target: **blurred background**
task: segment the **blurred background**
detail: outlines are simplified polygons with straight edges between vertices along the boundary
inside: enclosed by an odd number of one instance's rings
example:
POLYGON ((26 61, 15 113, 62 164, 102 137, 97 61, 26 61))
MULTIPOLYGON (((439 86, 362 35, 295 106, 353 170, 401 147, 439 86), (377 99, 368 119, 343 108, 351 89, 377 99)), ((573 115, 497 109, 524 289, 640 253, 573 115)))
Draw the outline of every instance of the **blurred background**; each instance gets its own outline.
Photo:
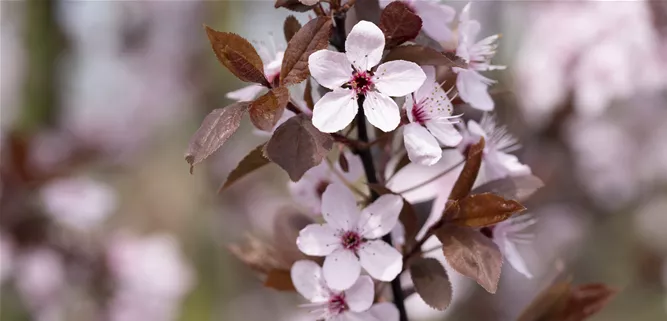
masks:
MULTIPOLYGON (((0 320, 304 320, 297 295, 263 288, 260 279, 228 252, 228 245, 242 241, 247 232, 270 238, 275 214, 288 208, 298 212, 304 209, 290 197, 287 175, 275 166, 267 166, 218 195, 217 189, 239 160, 268 137, 255 132, 247 119, 226 145, 189 175, 183 156, 190 136, 208 112, 233 102, 224 95, 245 86, 217 63, 202 25, 237 33, 252 41, 268 61, 286 46, 281 29, 285 17, 292 13, 304 24, 309 15, 273 8, 273 1, 53 1, 0 1, 1 140, 0 253, 0 320)), ((454 282, 455 300, 446 313, 438 313, 408 299, 410 315, 423 320, 512 320, 562 270, 576 283, 605 282, 621 292, 594 320, 667 320, 667 2, 485 1, 474 4, 472 16, 482 22, 482 36, 502 33, 496 64, 508 65, 508 70, 494 72, 492 78, 497 79, 496 114, 524 146, 516 153, 547 185, 525 204, 537 218, 533 242, 522 249, 534 278, 528 279, 505 265, 498 293, 491 296, 467 279, 454 282)), ((459 11, 466 2, 444 1, 459 11)))

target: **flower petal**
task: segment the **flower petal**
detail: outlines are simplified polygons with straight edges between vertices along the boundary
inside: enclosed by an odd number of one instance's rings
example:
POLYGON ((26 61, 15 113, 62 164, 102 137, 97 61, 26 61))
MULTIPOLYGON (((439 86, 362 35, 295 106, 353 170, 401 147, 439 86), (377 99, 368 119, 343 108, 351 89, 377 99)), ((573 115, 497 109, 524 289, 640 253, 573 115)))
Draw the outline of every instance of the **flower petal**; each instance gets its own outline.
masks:
POLYGON ((350 80, 352 76, 352 67, 345 54, 324 49, 311 54, 308 59, 308 66, 311 74, 320 85, 333 90, 338 88, 350 80))
POLYGON ((410 123, 412 124, 405 125, 403 131, 404 144, 410 161, 423 165, 429 166, 433 165, 439 161, 441 157, 442 151, 437 141, 427 129, 416 123, 410 123))
POLYGON ((516 246, 512 241, 507 238, 503 238, 496 241, 502 251, 505 258, 515 270, 523 275, 527 278, 531 279, 533 277, 532 273, 528 270, 527 266, 524 260, 516 246))
POLYGON ((435 120, 430 120, 432 121, 427 121, 425 125, 432 135, 441 143, 446 146, 456 146, 461 142, 463 138, 461 134, 449 121, 435 120))
POLYGON ((487 141, 488 140, 488 136, 484 129, 483 129, 479 123, 473 120, 469 120, 467 124, 467 128, 468 132, 476 136, 478 136, 474 138, 478 140, 480 137, 484 137, 487 141))
POLYGON ((415 100, 413 99, 413 95, 406 95, 403 107, 405 109, 407 117, 410 122, 414 122, 413 107, 414 109, 415 100))
POLYGON ((330 254, 341 247, 341 239, 336 236, 336 230, 328 224, 310 224, 301 230, 297 239, 297 246, 301 252, 307 255, 314 256, 325 256, 330 254))
MULTIPOLYGON (((434 91, 438 89, 442 90, 436 80, 436 74, 435 67, 431 66, 421 66, 422 70, 426 77, 424 82, 420 88, 414 93, 416 101, 420 101, 426 98, 430 98, 433 96, 438 97, 441 95, 434 95, 434 91)), ((440 92, 437 93, 440 94, 440 92)))
POLYGON ((358 312, 362 312, 368 310, 371 306, 373 302, 374 298, 374 284, 372 280, 369 276, 363 276, 359 277, 352 287, 345 291, 345 300, 351 311, 358 312))
POLYGON ((390 282, 397 276, 400 274, 402 267, 402 255, 393 247, 381 240, 367 241, 359 250, 358 253, 361 264, 368 273, 374 278, 381 281, 390 282))
POLYGON ((493 82, 493 80, 486 78, 475 71, 454 67, 453 70, 458 73, 456 83, 458 92, 462 100, 470 104, 474 108, 485 111, 490 111, 494 109, 494 102, 488 92, 488 85, 493 82))
POLYGON ((351 287, 359 277, 361 268, 360 265, 359 260, 351 250, 339 249, 326 257, 323 267, 324 277, 329 288, 339 291, 345 290, 351 287))
POLYGON ((373 82, 378 91, 389 96, 401 97, 413 92, 420 88, 426 79, 426 76, 420 67, 416 63, 400 60, 385 62, 379 66, 375 72, 373 82))
POLYGON ((343 129, 352 122, 358 111, 357 100, 354 91, 347 89, 337 89, 332 92, 326 93, 314 106, 312 122, 316 128, 325 133, 332 133, 343 129))
POLYGON ((308 260, 301 260, 294 263, 291 268, 291 278, 295 288, 302 296, 312 302, 322 302, 327 301, 329 295, 323 276, 322 268, 315 262, 308 260))
POLYGON ((400 112, 396 103, 389 97, 381 93, 370 91, 366 95, 363 105, 365 115, 369 122, 374 126, 385 132, 393 131, 400 123, 400 112))
POLYGON ((367 71, 379 63, 381 60, 385 44, 385 38, 383 33, 378 26, 370 22, 361 20, 353 27, 348 36, 345 44, 346 54, 348 59, 355 67, 359 71, 367 71))
POLYGON ((399 311, 393 303, 387 302, 382 302, 373 305, 366 313, 368 314, 373 318, 365 318, 362 320, 392 321, 399 321, 399 311))
POLYGON ((421 0, 423 1, 415 1, 410 4, 421 18, 423 22, 423 29, 430 37, 439 42, 450 42, 453 38, 453 33, 449 27, 448 24, 453 21, 456 14, 455 8, 435 2, 421 0))
POLYGON ((322 196, 322 214, 324 218, 333 228, 348 231, 355 227, 358 221, 360 212, 357 206, 356 199, 350 190, 342 184, 335 183, 328 186, 322 196))
POLYGON ((265 87, 255 84, 250 85, 234 91, 232 91, 226 94, 226 98, 235 100, 240 101, 247 101, 254 100, 260 93, 265 87))
POLYGON ((396 226, 400 212, 403 206, 403 200, 399 195, 387 194, 381 196, 376 200, 364 209, 362 210, 358 225, 358 229, 364 238, 369 239, 377 239, 389 233, 396 226))

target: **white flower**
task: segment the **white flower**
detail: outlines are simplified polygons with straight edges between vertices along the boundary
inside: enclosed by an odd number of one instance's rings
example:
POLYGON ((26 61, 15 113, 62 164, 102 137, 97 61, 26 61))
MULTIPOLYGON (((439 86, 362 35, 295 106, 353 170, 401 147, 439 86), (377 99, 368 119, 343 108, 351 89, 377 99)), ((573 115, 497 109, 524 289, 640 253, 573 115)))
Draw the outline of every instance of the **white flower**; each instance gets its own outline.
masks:
POLYGON ((390 232, 396 224, 403 205, 402 198, 396 195, 384 195, 360 212, 353 195, 347 188, 339 184, 332 184, 325 191, 322 198, 322 214, 327 224, 311 224, 300 231, 297 241, 297 245, 302 252, 311 256, 326 256, 323 267, 324 277, 331 289, 342 290, 348 288, 354 284, 360 274, 362 266, 373 278, 383 281, 392 281, 402 270, 402 255, 392 246, 379 239, 390 232))
POLYGON ((528 278, 533 278, 532 274, 528 269, 526 263, 517 247, 517 244, 530 244, 533 238, 533 234, 525 232, 525 229, 535 224, 536 220, 532 215, 522 215, 501 222, 492 227, 493 240, 498 246, 504 257, 516 271, 528 278))
POLYGON ((69 178, 56 180, 45 185, 39 192, 47 214, 60 223, 76 229, 85 230, 90 229, 102 223, 115 209, 117 205, 115 192, 107 185, 85 177, 69 178))
POLYGON ((427 78, 417 64, 400 60, 387 62, 379 65, 375 71, 370 70, 381 61, 385 43, 384 33, 375 25, 367 21, 361 21, 352 28, 345 44, 346 52, 342 53, 326 50, 321 50, 311 54, 308 61, 311 74, 320 85, 333 90, 325 95, 315 104, 313 114, 313 125, 321 131, 329 133, 344 129, 355 117, 358 111, 357 99, 360 95, 365 97, 363 104, 365 116, 371 124, 385 132, 395 129, 400 124, 400 113, 397 105, 389 96, 402 97, 418 89, 427 78))
MULTIPOLYGON (((277 50, 275 44, 272 43, 271 48, 263 43, 260 43, 255 45, 259 49, 258 53, 264 62, 264 73, 269 83, 274 82, 279 77, 281 69, 283 57, 284 57, 284 51, 277 50)), ((240 89, 227 93, 225 97, 238 101, 253 101, 260 93, 267 88, 258 84, 252 84, 240 89)))
POLYGON ((483 153, 483 161, 476 184, 477 185, 494 180, 510 176, 518 176, 532 173, 530 167, 521 163, 516 156, 508 153, 517 150, 520 146, 516 138, 510 134, 504 126, 497 126, 495 118, 491 114, 485 113, 482 118, 480 124, 472 120, 468 121, 464 142, 460 147, 464 148, 471 143, 477 143, 481 137, 485 137, 485 147, 483 153))
MULTIPOLYGON (((436 0, 402 0, 402 2, 412 9, 423 21, 422 29, 428 36, 439 42, 450 42, 453 38, 453 33, 448 24, 452 22, 457 12, 451 7, 443 4, 436 0)), ((380 4, 383 9, 385 7, 395 0, 380 0, 380 4)))
POLYGON ((474 108, 486 111, 490 111, 494 109, 494 103, 488 91, 488 87, 496 81, 482 76, 478 71, 505 69, 504 66, 491 65, 490 60, 495 55, 497 46, 495 43, 499 35, 490 36, 475 43, 476 38, 479 33, 481 26, 478 21, 469 19, 470 3, 465 6, 460 15, 460 21, 458 30, 459 36, 459 44, 457 48, 456 55, 461 58, 468 64, 468 68, 452 67, 453 71, 458 74, 457 81, 457 88, 460 98, 468 103, 474 108))
POLYGON ((305 5, 310 6, 312 6, 318 3, 321 0, 300 0, 298 1, 305 5))
POLYGON ((355 320, 372 321, 398 321, 399 317, 396 307, 390 303, 381 303, 373 305, 374 297, 374 285, 372 279, 367 276, 360 276, 350 288, 344 291, 337 291, 330 288, 323 277, 323 269, 313 261, 302 260, 294 263, 291 269, 291 277, 296 290, 305 298, 312 302, 302 306, 310 308, 315 315, 313 319, 322 320, 351 321, 355 320))
POLYGON ((307 171, 299 181, 295 182, 288 182, 289 186, 290 192, 294 200, 299 204, 309 209, 312 214, 320 214, 322 206, 322 196, 327 187, 333 183, 343 183, 340 176, 351 183, 357 182, 364 174, 362 162, 360 158, 350 152, 345 152, 345 156, 348 161, 349 167, 348 173, 341 170, 339 163, 334 163, 333 170, 327 162, 323 162, 307 171))
POLYGON ((448 146, 455 146, 461 142, 463 136, 451 125, 458 121, 458 116, 451 116, 453 106, 447 94, 435 80, 435 68, 431 66, 422 67, 427 78, 423 85, 413 94, 407 96, 404 106, 410 123, 404 126, 403 138, 410 161, 429 166, 438 162, 442 154, 441 144, 448 146))

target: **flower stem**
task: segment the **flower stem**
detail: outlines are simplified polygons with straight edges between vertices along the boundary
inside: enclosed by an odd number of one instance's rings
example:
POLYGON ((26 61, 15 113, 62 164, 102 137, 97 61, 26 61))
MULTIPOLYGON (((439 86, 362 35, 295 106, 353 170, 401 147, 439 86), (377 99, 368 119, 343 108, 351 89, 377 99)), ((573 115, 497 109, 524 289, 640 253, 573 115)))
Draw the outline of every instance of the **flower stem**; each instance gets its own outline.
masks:
MULTIPOLYGON (((363 165, 368 184, 374 184, 378 183, 373 157, 370 148, 364 148, 356 151, 360 157, 363 165)), ((399 321, 408 321, 407 314, 404 303, 404 296, 399 275, 391 282, 391 286, 394 298, 394 302, 399 312, 400 317, 399 321)), ((364 96, 359 96, 358 101, 358 112, 356 118, 358 137, 359 141, 366 143, 370 142, 369 141, 366 125, 366 120, 362 106, 364 100, 364 96)), ((379 196, 377 192, 373 189, 370 189, 371 197, 371 201, 376 200, 379 196)), ((387 234, 383 238, 384 241, 391 245, 392 243, 391 235, 387 234)))

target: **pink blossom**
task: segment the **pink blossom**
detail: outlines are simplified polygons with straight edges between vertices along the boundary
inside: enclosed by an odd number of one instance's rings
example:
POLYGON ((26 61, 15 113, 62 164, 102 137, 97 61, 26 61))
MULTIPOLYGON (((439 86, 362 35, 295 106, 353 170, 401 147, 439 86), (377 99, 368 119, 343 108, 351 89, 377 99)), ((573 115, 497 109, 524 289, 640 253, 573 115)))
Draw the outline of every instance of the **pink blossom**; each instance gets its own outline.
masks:
POLYGON ((380 239, 394 228, 398 220, 398 216, 403 205, 401 197, 394 195, 383 195, 363 210, 359 211, 354 195, 345 187, 339 184, 333 184, 328 186, 322 197, 322 214, 327 224, 310 224, 300 231, 297 241, 297 245, 304 254, 314 256, 326 256, 323 267, 324 278, 331 289, 342 290, 349 288, 358 279, 362 266, 373 278, 384 281, 392 281, 402 270, 402 255, 393 247, 380 239))
POLYGON ((309 55, 309 66, 311 74, 319 84, 334 91, 325 94, 314 106, 313 123, 320 131, 329 133, 344 129, 354 118, 358 111, 357 99, 360 95, 365 97, 363 105, 365 116, 371 124, 385 132, 395 129, 400 124, 400 113, 397 105, 390 96, 399 97, 404 96, 418 89, 425 80, 425 75, 416 63, 399 60, 387 62, 379 65, 374 72, 372 68, 381 62, 385 44, 385 37, 379 27, 369 21, 361 21, 352 28, 345 44, 346 52, 342 53, 328 50, 321 50, 309 55))

